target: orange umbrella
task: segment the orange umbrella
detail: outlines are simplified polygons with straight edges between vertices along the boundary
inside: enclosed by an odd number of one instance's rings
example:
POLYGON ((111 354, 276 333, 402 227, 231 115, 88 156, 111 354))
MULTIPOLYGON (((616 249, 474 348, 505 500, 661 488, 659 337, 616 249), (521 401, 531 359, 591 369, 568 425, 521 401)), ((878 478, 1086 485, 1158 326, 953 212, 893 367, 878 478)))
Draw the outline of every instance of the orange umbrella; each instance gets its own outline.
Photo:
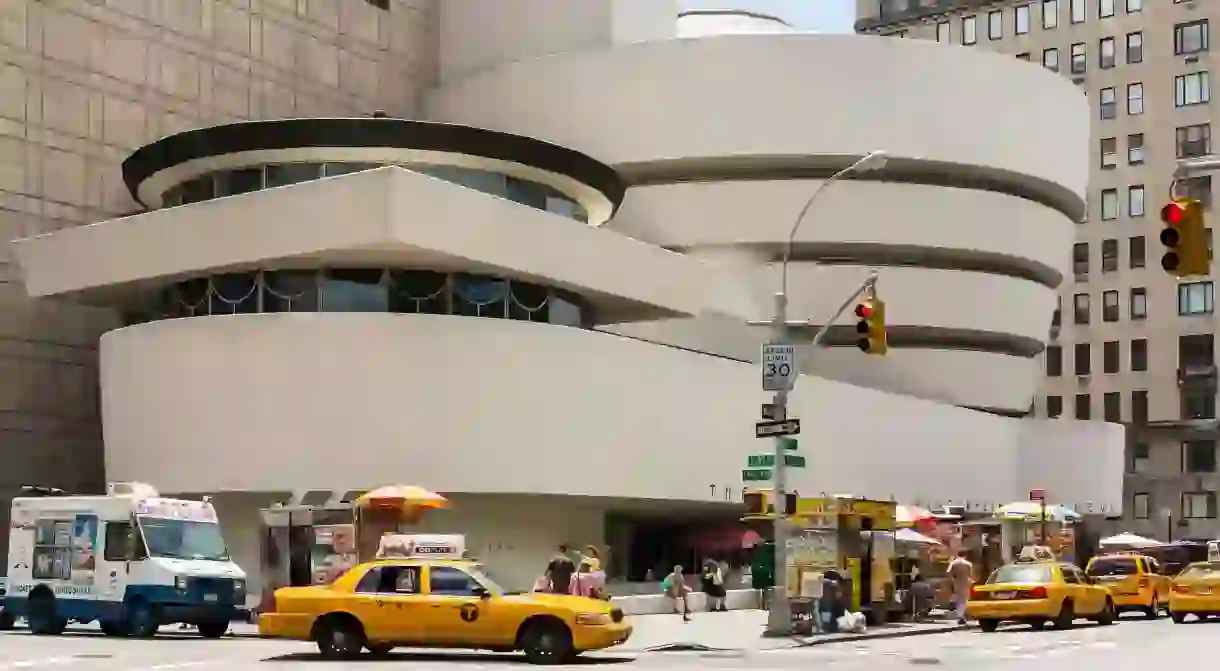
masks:
POLYGON ((929 510, 923 508, 918 506, 908 505, 898 505, 896 511, 896 520, 899 525, 916 525, 928 521, 937 519, 937 516, 929 510))
POLYGON ((391 508, 403 511, 416 511, 424 509, 440 509, 449 507, 449 501, 441 495, 416 486, 400 485, 394 485, 377 488, 358 497, 355 502, 358 506, 368 508, 391 508))

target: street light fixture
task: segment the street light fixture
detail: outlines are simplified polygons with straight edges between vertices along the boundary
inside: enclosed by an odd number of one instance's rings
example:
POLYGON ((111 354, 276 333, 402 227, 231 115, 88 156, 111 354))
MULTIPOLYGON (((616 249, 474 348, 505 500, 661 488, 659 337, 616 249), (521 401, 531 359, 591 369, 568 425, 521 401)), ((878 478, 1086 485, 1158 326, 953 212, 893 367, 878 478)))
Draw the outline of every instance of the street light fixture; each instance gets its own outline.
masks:
MULTIPOLYGON (((774 490, 775 496, 774 539, 774 592, 768 617, 767 633, 776 636, 788 635, 791 631, 791 611, 787 591, 788 513, 785 506, 786 480, 785 446, 783 439, 776 439, 774 447, 774 490)), ((888 161, 888 154, 883 150, 876 150, 864 156, 846 168, 836 173, 819 185, 805 203, 794 221, 787 238, 781 268, 781 289, 775 296, 771 338, 771 344, 787 344, 788 270, 796 235, 812 206, 826 189, 837 181, 852 174, 884 168, 888 161)), ((788 388, 775 391, 773 402, 777 419, 787 419, 788 388)), ((863 286, 824 325, 814 340, 815 346, 829 329, 830 325, 861 291, 863 286)), ((876 278, 874 273, 865 284, 865 288, 871 286, 876 278)))

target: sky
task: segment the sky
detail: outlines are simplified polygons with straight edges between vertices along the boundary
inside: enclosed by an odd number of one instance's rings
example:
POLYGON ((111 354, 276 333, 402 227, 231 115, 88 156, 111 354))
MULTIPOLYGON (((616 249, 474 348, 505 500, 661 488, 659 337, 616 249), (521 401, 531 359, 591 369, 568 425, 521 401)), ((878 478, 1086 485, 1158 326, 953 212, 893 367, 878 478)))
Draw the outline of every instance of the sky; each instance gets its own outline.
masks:
POLYGON ((679 0, 683 9, 738 9, 756 11, 780 17, 801 29, 822 32, 851 33, 854 19, 855 0, 679 0))

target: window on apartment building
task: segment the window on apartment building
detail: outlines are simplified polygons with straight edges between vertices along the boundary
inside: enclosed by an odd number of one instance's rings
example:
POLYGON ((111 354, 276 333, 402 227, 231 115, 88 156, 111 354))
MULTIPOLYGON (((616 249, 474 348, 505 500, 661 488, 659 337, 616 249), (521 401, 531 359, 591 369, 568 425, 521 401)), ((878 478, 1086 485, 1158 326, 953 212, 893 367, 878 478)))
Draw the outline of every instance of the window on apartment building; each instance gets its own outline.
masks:
POLYGON ((1212 281, 1202 281, 1182 284, 1178 285, 1178 307, 1179 315, 1185 316, 1207 314, 1212 314, 1214 310, 1214 286, 1212 281))
POLYGON ((948 43, 951 41, 950 32, 950 23, 946 21, 936 23, 936 41, 942 43, 948 43))
POLYGON ((1144 163, 1144 145, 1145 139, 1143 133, 1137 133, 1127 135, 1127 150, 1128 154, 1127 158, 1129 165, 1136 165, 1144 163))
POLYGON ((1087 242, 1074 243, 1073 250, 1073 270, 1074 274, 1078 280, 1085 278, 1089 272, 1089 246, 1087 242))
POLYGON ((1061 416, 1063 411, 1063 397, 1056 395, 1046 396, 1046 414, 1048 418, 1057 418, 1061 416))
POLYGON ((1174 55, 1185 55, 1209 51, 1209 23, 1207 19, 1177 24, 1174 28, 1174 55))
POLYGON ((1136 473, 1141 473, 1146 471, 1149 463, 1149 447, 1147 443, 1141 440, 1137 440, 1132 444, 1131 459, 1131 470, 1136 473))
POLYGON ((1117 163, 1117 138, 1102 138, 1100 141, 1100 156, 1102 169, 1112 169, 1116 167, 1117 163))
POLYGON ((1018 60, 1028 61, 1027 62, 1031 60, 1031 52, 1023 52, 1015 55, 1018 60))
POLYGON ((1212 519, 1216 517, 1216 504, 1217 496, 1215 491, 1205 491, 1203 492, 1187 492, 1182 494, 1181 511, 1181 517, 1185 519, 1212 519))
POLYGON ((1090 323, 1090 297, 1088 293, 1074 294, 1074 323, 1078 325, 1085 325, 1090 323))
POLYGON ((1128 14, 1138 13, 1142 11, 1142 0, 1126 0, 1126 10, 1128 14))
POLYGON ((1131 421, 1136 424, 1146 424, 1148 420, 1148 390, 1136 390, 1132 392, 1132 410, 1131 421))
POLYGON ((1193 125, 1176 128, 1176 154, 1178 158, 1205 156, 1211 152, 1210 143, 1210 123, 1193 125))
POLYGON ((1058 0, 1043 0, 1041 8, 1042 22, 1043 29, 1053 29, 1058 26, 1059 10, 1058 0))
POLYGON ((1075 375, 1087 375, 1091 374, 1091 345, 1088 343, 1077 343, 1074 347, 1074 359, 1073 366, 1075 375))
POLYGON ((1101 192, 1101 216, 1102 220, 1113 220, 1118 218, 1119 214, 1119 206, 1118 193, 1117 189, 1103 189, 1101 192))
POLYGON ((1180 196, 1192 198, 1199 200, 1204 209, 1210 209, 1212 204, 1212 176, 1201 176, 1180 180, 1177 184, 1177 192, 1180 196))
POLYGON ((1030 5, 1020 5, 1014 8, 1014 31, 1016 35, 1021 35, 1028 34, 1030 30, 1030 5))
POLYGON ((1142 520, 1149 519, 1149 511, 1150 501, 1149 494, 1145 493, 1133 493, 1131 505, 1133 518, 1142 520))
POLYGON ((1108 37, 1099 40, 1099 67, 1102 69, 1110 69, 1116 66, 1116 42, 1114 37, 1108 37))
POLYGON ((1049 48, 1043 50, 1042 61, 1044 67, 1052 71, 1057 72, 1059 71, 1059 56, 1057 48, 1049 48))
POLYGON ((1145 187, 1141 185, 1128 186, 1128 216, 1133 218, 1136 217, 1141 217, 1145 215, 1145 187))
POLYGON ((1120 320, 1119 297, 1119 293, 1116 289, 1103 292, 1103 322, 1116 322, 1120 320))
POLYGON ((1129 268, 1141 268, 1145 267, 1146 259, 1146 240, 1144 236, 1131 236, 1128 240, 1128 246, 1129 268))
POLYGON ((367 3, 381 10, 390 11, 390 0, 366 0, 367 3))
POLYGON ((1134 372, 1143 372, 1147 371, 1147 358, 1148 360, 1147 339, 1134 339, 1130 341, 1130 370, 1134 372))
POLYGON ((1099 18, 1107 18, 1115 16, 1115 0, 1098 0, 1098 14, 1099 18))
POLYGON ((1091 419, 1091 400, 1089 394, 1076 394, 1075 399, 1075 418, 1078 420, 1087 420, 1091 419))
POLYGON ((1131 320, 1142 320, 1147 318, 1147 303, 1146 288, 1139 287, 1130 289, 1129 310, 1131 320))
POLYGON ((1120 370, 1120 350, 1118 341, 1107 341, 1103 343, 1103 374, 1117 374, 1120 370))
POLYGON ((1208 387, 1192 386, 1184 386, 1180 392, 1180 418, 1185 420, 1212 419, 1216 418, 1216 397, 1214 389, 1208 387))
POLYGON ((1118 265, 1118 239, 1107 239, 1102 241, 1101 247, 1102 265, 1102 272, 1112 272, 1117 271, 1118 265))
POLYGON ((1143 59, 1143 45, 1142 32, 1133 32, 1126 35, 1126 62, 1129 64, 1141 63, 1143 59))
POLYGON ((1062 374, 1062 348, 1056 345, 1046 346, 1045 354, 1046 374, 1049 377, 1060 377, 1062 374))
POLYGON ((1132 83, 1127 86, 1127 113, 1130 115, 1140 115, 1144 113, 1144 88, 1142 83, 1132 83))
POLYGON ((1210 88, 1209 73, 1204 71, 1176 76, 1174 80, 1175 88, 1175 107, 1182 107, 1210 103, 1210 88))
POLYGON ((1072 24, 1084 23, 1086 19, 1086 0, 1069 0, 1069 19, 1072 24))
POLYGON ((1118 423, 1122 421, 1121 402, 1121 394, 1118 392, 1107 392, 1103 394, 1103 420, 1107 422, 1118 423))
POLYGON ((1212 473, 1216 472, 1217 461, 1216 456, 1216 444, 1214 440, 1191 440, 1182 442, 1182 473, 1212 473))
POLYGON ((1116 94, 1114 87, 1102 88, 1099 94, 1099 104, 1100 118, 1104 120, 1113 119, 1117 117, 1116 94))
POLYGON ((968 16, 961 19, 961 43, 964 45, 974 45, 977 41, 977 17, 973 16, 968 16))
POLYGON ((999 40, 1003 38, 1003 12, 999 10, 989 12, 988 17, 988 36, 989 40, 999 40))
POLYGON ((1087 58, 1086 45, 1083 43, 1075 43, 1070 46, 1070 72, 1073 74, 1082 74, 1086 72, 1087 68, 1087 58))

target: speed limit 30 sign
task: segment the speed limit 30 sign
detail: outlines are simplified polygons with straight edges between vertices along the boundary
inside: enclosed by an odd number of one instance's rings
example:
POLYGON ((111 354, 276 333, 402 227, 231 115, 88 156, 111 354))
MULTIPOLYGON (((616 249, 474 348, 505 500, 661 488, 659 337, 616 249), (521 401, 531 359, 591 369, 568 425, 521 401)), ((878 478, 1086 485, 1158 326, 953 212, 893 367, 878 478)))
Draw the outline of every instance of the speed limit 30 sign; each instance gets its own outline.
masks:
POLYGON ((762 364, 762 387, 764 391, 787 391, 793 388, 796 375, 794 359, 794 345, 766 344, 762 346, 761 360, 762 364))

